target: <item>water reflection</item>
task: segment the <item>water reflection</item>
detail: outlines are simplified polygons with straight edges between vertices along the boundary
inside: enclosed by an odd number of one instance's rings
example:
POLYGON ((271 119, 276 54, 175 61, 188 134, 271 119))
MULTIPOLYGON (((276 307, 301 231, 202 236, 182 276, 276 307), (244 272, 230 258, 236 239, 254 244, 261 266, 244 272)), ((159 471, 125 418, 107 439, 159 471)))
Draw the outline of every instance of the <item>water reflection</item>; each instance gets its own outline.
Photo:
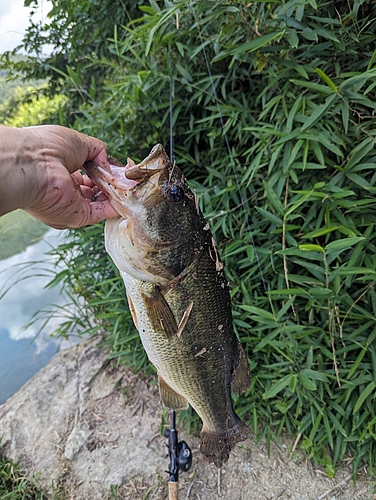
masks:
POLYGON ((56 246, 63 241, 64 235, 61 231, 50 230, 40 242, 29 247, 23 252, 0 262, 0 405, 13 394, 32 376, 43 367, 58 350, 78 341, 73 338, 65 342, 50 337, 56 330, 61 321, 60 317, 55 317, 45 325, 42 318, 25 329, 21 328, 29 322, 34 313, 40 309, 53 303, 63 305, 67 302, 60 288, 50 289, 44 288, 52 278, 52 272, 55 264, 52 258, 44 255, 50 248, 56 246), (33 338, 40 332, 36 339, 33 338))
POLYGON ((30 344, 30 339, 21 339, 16 341, 11 338, 8 331, 0 328, 0 404, 3 403, 16 392, 38 371, 48 363, 52 356, 56 353, 57 345, 55 342, 45 342, 44 348, 38 354, 36 344, 30 344))

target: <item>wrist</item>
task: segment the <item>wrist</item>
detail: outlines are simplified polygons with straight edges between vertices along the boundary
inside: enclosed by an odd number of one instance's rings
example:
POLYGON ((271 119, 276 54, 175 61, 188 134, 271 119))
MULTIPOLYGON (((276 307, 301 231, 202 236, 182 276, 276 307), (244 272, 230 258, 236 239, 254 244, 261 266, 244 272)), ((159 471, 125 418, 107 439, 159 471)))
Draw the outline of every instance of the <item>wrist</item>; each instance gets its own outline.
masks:
POLYGON ((20 129, 0 126, 0 170, 1 174, 0 193, 0 215, 2 215, 16 209, 26 207, 32 190, 32 183, 29 182, 32 177, 31 172, 34 161, 32 149, 28 137, 27 129, 20 129))

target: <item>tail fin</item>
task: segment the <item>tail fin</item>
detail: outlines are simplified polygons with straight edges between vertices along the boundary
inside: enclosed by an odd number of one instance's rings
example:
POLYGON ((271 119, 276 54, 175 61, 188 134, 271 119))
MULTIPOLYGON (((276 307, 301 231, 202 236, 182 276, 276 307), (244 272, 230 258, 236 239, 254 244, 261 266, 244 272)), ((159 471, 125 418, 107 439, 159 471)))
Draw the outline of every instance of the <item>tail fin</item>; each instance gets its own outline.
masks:
POLYGON ((210 463, 214 462, 217 467, 222 467, 223 463, 227 462, 230 453, 236 443, 243 441, 252 436, 252 433, 245 423, 238 418, 237 418, 235 426, 222 433, 214 433, 203 430, 201 433, 201 441, 200 450, 208 459, 210 463))

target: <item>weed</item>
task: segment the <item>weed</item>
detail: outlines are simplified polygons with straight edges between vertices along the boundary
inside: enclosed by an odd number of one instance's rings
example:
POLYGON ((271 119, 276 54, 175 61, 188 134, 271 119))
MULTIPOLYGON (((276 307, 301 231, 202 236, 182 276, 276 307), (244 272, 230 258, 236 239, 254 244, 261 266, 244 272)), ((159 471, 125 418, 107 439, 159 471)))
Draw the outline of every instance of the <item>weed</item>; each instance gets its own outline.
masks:
POLYGON ((45 500, 48 498, 39 490, 36 477, 31 478, 26 475, 19 466, 12 461, 4 458, 0 458, 0 498, 3 500, 22 500, 26 499, 35 500, 45 500))

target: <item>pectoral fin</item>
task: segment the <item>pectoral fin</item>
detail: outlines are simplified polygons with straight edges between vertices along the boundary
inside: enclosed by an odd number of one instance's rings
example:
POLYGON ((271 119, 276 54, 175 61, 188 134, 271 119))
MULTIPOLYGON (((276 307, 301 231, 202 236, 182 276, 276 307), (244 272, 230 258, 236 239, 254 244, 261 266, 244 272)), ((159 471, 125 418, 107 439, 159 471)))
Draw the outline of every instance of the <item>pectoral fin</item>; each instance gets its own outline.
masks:
POLYGON ((188 409, 189 404, 186 399, 171 388, 165 381, 158 372, 158 379, 160 394, 163 404, 167 407, 171 409, 176 410, 188 409))
POLYGON ((161 293, 158 287, 155 287, 150 295, 143 294, 143 298, 148 316, 152 326, 156 332, 162 332, 170 339, 177 334, 178 328, 177 322, 167 302, 161 293))
POLYGON ((133 321, 136 328, 138 331, 138 320, 135 307, 134 306, 133 302, 128 292, 126 292, 128 302, 130 311, 132 316, 133 321))
POLYGON ((250 387, 251 381, 251 376, 247 357, 241 345, 238 343, 239 353, 239 362, 237 366, 234 371, 234 376, 232 384, 232 388, 233 392, 237 394, 241 394, 246 391, 250 387))

